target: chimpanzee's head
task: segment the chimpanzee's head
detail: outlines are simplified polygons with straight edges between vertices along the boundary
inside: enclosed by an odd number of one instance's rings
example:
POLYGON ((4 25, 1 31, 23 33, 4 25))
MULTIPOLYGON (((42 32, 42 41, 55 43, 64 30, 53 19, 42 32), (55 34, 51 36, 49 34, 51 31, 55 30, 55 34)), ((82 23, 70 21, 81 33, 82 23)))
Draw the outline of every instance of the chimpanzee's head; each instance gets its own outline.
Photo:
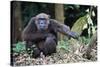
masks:
POLYGON ((42 13, 38 14, 35 18, 36 18, 35 23, 37 27, 38 30, 42 31, 46 31, 48 28, 49 23, 50 23, 49 19, 51 19, 48 17, 50 16, 44 13, 42 13))

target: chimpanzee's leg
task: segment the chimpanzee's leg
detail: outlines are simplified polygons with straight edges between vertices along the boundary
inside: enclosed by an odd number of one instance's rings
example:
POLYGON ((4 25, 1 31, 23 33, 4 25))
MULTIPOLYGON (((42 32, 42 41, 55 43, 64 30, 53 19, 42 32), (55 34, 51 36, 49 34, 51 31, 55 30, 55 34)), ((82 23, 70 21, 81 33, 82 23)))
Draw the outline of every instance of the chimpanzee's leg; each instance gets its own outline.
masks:
POLYGON ((35 47, 33 49, 32 57, 34 57, 35 58, 40 56, 40 52, 39 48, 35 47))
POLYGON ((47 55, 51 55, 49 54, 54 53, 56 52, 56 50, 57 43, 54 36, 48 36, 46 39, 41 41, 36 44, 36 48, 37 47, 35 52, 34 53, 35 56, 40 56, 40 54, 42 51, 45 56, 47 55))
POLYGON ((43 50, 44 55, 49 55, 47 54, 51 55, 49 54, 54 53, 56 52, 56 45, 57 47, 56 42, 53 37, 47 37, 44 43, 44 46, 42 52, 43 50))

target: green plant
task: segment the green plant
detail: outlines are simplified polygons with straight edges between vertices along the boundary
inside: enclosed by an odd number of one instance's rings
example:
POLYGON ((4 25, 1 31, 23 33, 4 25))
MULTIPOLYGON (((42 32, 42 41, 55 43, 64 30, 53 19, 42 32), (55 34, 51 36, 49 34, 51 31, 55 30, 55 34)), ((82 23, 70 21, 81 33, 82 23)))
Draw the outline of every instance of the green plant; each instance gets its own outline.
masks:
POLYGON ((90 39, 91 38, 83 36, 79 38, 80 42, 81 42, 87 45, 88 43, 89 45, 90 39))
POLYGON ((25 50, 26 50, 25 44, 22 42, 18 42, 17 44, 16 42, 14 49, 13 47, 13 51, 17 52, 21 52, 25 50))
POLYGON ((64 40, 60 40, 62 41, 58 41, 58 46, 56 46, 60 49, 67 50, 69 50, 69 42, 64 40))

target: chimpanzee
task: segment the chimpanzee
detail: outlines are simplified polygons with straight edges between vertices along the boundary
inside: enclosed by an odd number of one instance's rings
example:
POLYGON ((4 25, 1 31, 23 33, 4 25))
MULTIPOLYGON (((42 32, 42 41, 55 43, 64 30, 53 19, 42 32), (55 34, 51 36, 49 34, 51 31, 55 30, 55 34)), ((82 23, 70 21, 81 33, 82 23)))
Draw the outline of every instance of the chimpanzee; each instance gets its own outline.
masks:
POLYGON ((70 28, 67 26, 63 24, 62 24, 56 20, 52 19, 50 19, 50 16, 44 13, 41 13, 39 14, 34 17, 32 17, 28 24, 25 28, 22 33, 22 37, 23 41, 26 41, 26 48, 31 48, 31 47, 34 43, 36 47, 34 48, 33 49, 33 57, 37 57, 41 55, 40 54, 42 51, 45 56, 48 55, 49 55, 56 52, 57 40, 58 42, 57 37, 57 32, 59 32, 65 35, 67 35, 74 38, 78 38, 78 37, 77 33, 70 31, 70 28))

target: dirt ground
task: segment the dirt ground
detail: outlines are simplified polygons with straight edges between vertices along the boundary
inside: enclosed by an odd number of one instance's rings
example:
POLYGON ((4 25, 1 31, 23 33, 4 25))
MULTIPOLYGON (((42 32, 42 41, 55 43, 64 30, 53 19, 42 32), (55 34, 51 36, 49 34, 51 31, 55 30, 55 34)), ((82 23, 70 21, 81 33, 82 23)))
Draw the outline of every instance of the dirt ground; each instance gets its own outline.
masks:
POLYGON ((19 66, 25 66, 30 65, 28 66, 33 65, 42 65, 49 64, 47 65, 52 64, 64 64, 69 63, 84 62, 88 62, 97 61, 97 49, 93 49, 91 53, 91 56, 93 56, 89 59, 86 58, 84 54, 87 47, 88 46, 80 46, 77 48, 72 48, 75 46, 70 46, 71 50, 70 48, 67 52, 66 50, 57 48, 57 52, 52 54, 53 55, 47 56, 45 58, 45 56, 41 54, 41 57, 37 58, 31 58, 30 55, 29 55, 26 53, 22 53, 18 55, 15 53, 13 54, 14 58, 13 59, 14 63, 13 61, 14 65, 15 67, 16 65, 19 66))

